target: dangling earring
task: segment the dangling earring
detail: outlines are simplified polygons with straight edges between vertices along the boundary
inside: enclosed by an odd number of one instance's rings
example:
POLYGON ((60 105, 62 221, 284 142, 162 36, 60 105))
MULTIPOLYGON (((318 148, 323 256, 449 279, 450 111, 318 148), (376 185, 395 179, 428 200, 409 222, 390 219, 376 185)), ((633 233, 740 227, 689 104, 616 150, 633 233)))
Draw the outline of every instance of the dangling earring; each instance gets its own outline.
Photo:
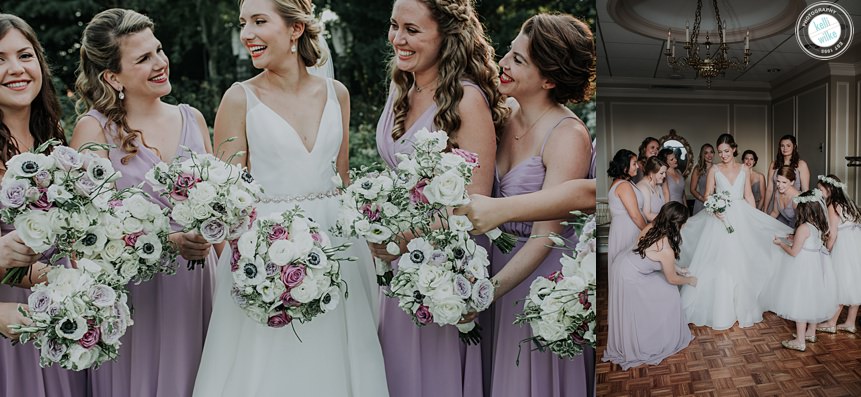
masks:
POLYGON ((119 91, 118 95, 118 99, 122 101, 123 99, 124 101, 125 96, 123 91, 121 91, 123 90, 119 91))
POLYGON ((297 47, 296 43, 293 43, 291 47, 291 53, 296 53, 297 51, 297 47))

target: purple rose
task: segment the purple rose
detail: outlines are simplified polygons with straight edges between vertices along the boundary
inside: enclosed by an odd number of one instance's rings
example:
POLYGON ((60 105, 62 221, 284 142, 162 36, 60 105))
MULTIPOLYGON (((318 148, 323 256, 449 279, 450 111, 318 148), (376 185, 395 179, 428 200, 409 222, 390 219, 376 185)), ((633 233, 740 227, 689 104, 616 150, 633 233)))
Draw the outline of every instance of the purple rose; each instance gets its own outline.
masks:
POLYGON ((77 193, 88 198, 92 192, 96 189, 96 185, 94 181, 90 177, 85 174, 81 174, 75 182, 75 189, 77 193))
POLYGON ((52 181, 52 177, 51 173, 46 170, 41 170, 32 177, 37 186, 41 188, 46 188, 50 185, 52 181))
POLYGON ((39 188, 39 196, 37 200, 31 204, 31 208, 39 210, 47 210, 53 207, 51 202, 47 196, 47 189, 43 188, 39 188))
POLYGON ((285 307, 292 307, 299 306, 302 304, 301 303, 295 300, 291 295, 289 291, 283 292, 279 299, 285 307))
POLYGON ((190 174, 182 173, 177 178, 175 182, 174 187, 170 194, 172 198, 178 201, 185 201, 188 197, 188 192, 196 183, 200 181, 199 179, 190 174))
POLYGON ((457 148, 455 148, 450 152, 463 158, 467 163, 476 164, 478 163, 478 154, 465 150, 457 148))
POLYGON ((276 240, 284 240, 288 239, 288 234, 287 229, 280 224, 274 224, 271 228, 267 236, 269 242, 272 242, 276 240))
POLYGON ((139 237, 143 235, 145 233, 141 232, 136 232, 123 236, 123 241, 125 242, 126 246, 134 247, 139 237))
POLYGON ((80 169, 84 164, 83 158, 78 151, 66 146, 56 146, 51 154, 59 165, 64 171, 69 171, 73 169, 80 169))
POLYGON ((431 252, 429 262, 431 264, 439 266, 444 264, 448 259, 448 255, 443 251, 439 250, 435 250, 431 252))
POLYGON ((360 212, 370 221, 377 221, 380 217, 380 213, 379 209, 374 210, 371 205, 366 203, 360 208, 360 212))
POLYGON ((100 335, 101 336, 99 327, 91 327, 78 342, 83 348, 89 349, 96 345, 100 340, 100 335))
POLYGON ((427 325, 433 322, 433 314, 429 311, 428 307, 424 305, 420 305, 418 309, 416 310, 415 315, 418 322, 422 325, 427 325))
POLYGON ((463 275, 457 274, 454 279, 454 291, 457 296, 463 299, 467 299, 471 296, 472 290, 472 286, 470 282, 463 275))
POLYGON ((95 306, 100 307, 107 307, 112 306, 116 302, 117 296, 116 291, 110 287, 102 284, 99 284, 92 287, 89 291, 89 296, 95 306))
POLYGON ((46 342, 42 345, 41 352, 41 356, 48 359, 53 362, 59 362, 67 350, 66 346, 57 339, 48 338, 46 342))
POLYGON ((199 227, 200 233, 204 239, 205 239, 210 243, 214 244, 222 242, 227 236, 228 232, 227 227, 224 222, 216 218, 211 218, 204 221, 199 227))
POLYGON ((305 277, 305 271, 304 267, 300 266, 293 265, 289 265, 282 268, 281 279, 284 284, 289 288, 293 288, 301 283, 305 277))
POLYGON ((282 311, 277 314, 272 316, 268 318, 267 324, 269 327, 278 328, 282 327, 288 324, 292 321, 292 317, 284 311, 282 311))
POLYGON ((472 300, 476 309, 480 311, 487 309, 492 302, 494 294, 494 288, 492 283, 487 279, 480 279, 473 285, 472 294, 472 300))
POLYGON ((410 192, 410 199, 413 204, 420 203, 427 204, 429 199, 424 195, 423 191, 428 182, 427 178, 422 180, 418 181, 416 185, 410 192))
POLYGON ((4 183, 0 192, 0 202, 4 207, 11 208, 18 208, 24 205, 26 201, 26 194, 30 184, 24 180, 17 179, 15 180, 11 180, 4 183))
POLYGON ((42 313, 47 312, 52 302, 51 298, 47 292, 43 290, 39 290, 32 293, 28 298, 28 305, 30 310, 34 313, 42 313))

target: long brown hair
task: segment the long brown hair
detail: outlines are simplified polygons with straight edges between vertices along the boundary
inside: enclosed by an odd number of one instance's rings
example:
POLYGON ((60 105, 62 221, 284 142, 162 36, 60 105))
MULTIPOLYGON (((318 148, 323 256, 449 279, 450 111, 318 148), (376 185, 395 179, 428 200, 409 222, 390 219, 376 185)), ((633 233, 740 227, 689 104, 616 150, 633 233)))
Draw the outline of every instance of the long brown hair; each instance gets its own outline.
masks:
MULTIPOLYGON (((463 96, 462 79, 470 80, 475 83, 487 99, 498 138, 509 112, 505 99, 498 91, 499 80, 498 66, 495 61, 494 49, 489 43, 483 26, 478 18, 473 5, 473 0, 418 0, 430 10, 433 19, 437 22, 442 41, 437 63, 438 67, 439 82, 434 94, 434 100, 438 107, 434 120, 434 126, 448 132, 450 145, 457 142, 456 132, 461 126, 461 116, 458 112, 458 106, 463 96)), ((408 96, 409 89, 414 85, 414 77, 412 73, 399 70, 396 65, 396 55, 393 50, 389 66, 395 97, 393 103, 394 125, 391 133, 394 140, 398 140, 406 131, 405 121, 410 107, 408 96)))
MULTIPOLYGON (((804 223, 809 223, 819 230, 821 239, 823 244, 827 244, 828 238, 830 234, 827 214, 825 210, 825 205, 817 200, 813 201, 797 202, 796 209, 797 214, 795 226, 796 229, 804 223)), ((802 198, 810 198, 815 196, 813 189, 802 193, 797 197, 802 198)))
POLYGON ((666 236, 670 245, 673 250, 675 259, 679 259, 680 248, 682 243, 681 226, 687 221, 688 217, 687 209, 682 203, 671 201, 662 206, 660 211, 653 222, 652 228, 648 231, 638 241, 634 252, 645 258, 645 250, 666 236))
MULTIPOLYGON (((842 188, 835 186, 820 179, 816 185, 821 186, 829 192, 828 197, 826 201, 828 205, 840 208, 844 219, 851 222, 861 222, 861 212, 855 202, 849 199, 842 188)), ((841 184, 841 180, 834 174, 828 174, 826 177, 841 184)))
MULTIPOLYGON (((60 123, 60 105, 52 81, 52 76, 43 49, 32 27, 19 17, 9 14, 0 14, 0 39, 4 38, 13 29, 19 31, 32 46, 41 70, 42 83, 38 94, 31 103, 29 126, 30 132, 34 139, 34 148, 51 139, 56 139, 65 144, 65 136, 60 123)), ((21 153, 19 146, 11 131, 5 122, 2 110, 0 110, 0 168, 4 167, 5 162, 14 156, 21 153)))
POLYGON ((76 104, 76 109, 80 114, 94 108, 106 117, 109 125, 115 125, 121 150, 128 154, 120 161, 125 164, 138 153, 136 140, 140 139, 141 143, 146 145, 141 131, 130 127, 127 122, 127 112, 123 102, 113 88, 103 78, 104 71, 121 72, 121 60, 120 41, 123 37, 149 29, 154 30, 154 24, 149 18, 132 10, 114 8, 99 13, 85 26, 80 51, 80 60, 75 87, 79 98, 76 104))
POLYGON ((800 155, 798 149, 796 138, 792 135, 787 134, 787 135, 782 136, 778 142, 778 150, 777 150, 774 164, 772 168, 775 169, 785 164, 785 160, 783 155, 780 150, 780 142, 787 140, 791 142, 793 146, 793 150, 790 159, 790 163, 786 164, 794 169, 797 168, 800 160, 800 155))

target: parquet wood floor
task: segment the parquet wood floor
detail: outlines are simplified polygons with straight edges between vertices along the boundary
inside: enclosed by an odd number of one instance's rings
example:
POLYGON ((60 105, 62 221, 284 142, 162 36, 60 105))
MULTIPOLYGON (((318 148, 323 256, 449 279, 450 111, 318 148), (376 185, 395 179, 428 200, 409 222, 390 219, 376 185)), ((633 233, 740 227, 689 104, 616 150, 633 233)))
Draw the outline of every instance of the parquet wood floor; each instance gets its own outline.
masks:
POLYGON ((818 342, 808 344, 805 353, 781 348, 780 341, 790 338, 795 329, 793 322, 784 320, 769 312, 764 315, 764 321, 752 327, 742 329, 736 326, 729 330, 715 331, 707 327, 690 326, 695 338, 687 348, 656 366, 641 366, 624 372, 618 365, 601 361, 607 334, 607 276, 606 253, 599 258, 598 292, 598 329, 599 343, 596 368, 597 396, 813 396, 822 397, 845 396, 861 396, 861 331, 857 334, 839 333, 834 335, 817 332, 818 342))

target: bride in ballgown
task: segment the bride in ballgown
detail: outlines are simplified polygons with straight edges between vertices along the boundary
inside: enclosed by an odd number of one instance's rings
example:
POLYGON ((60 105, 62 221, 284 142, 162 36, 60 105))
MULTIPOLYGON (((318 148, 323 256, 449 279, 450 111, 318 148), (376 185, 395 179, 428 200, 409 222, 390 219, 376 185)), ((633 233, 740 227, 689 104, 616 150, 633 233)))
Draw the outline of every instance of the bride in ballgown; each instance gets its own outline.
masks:
POLYGON ((736 161, 737 147, 731 134, 723 134, 717 140, 717 151, 721 162, 709 170, 706 185, 706 197, 718 191, 728 191, 732 201, 721 219, 705 210, 690 219, 682 230, 683 243, 679 266, 688 268, 689 273, 699 279, 696 287, 684 286, 681 291, 682 305, 689 322, 699 326, 708 326, 718 330, 731 328, 737 321, 740 327, 747 327, 761 321, 763 310, 758 303, 759 294, 778 266, 781 253, 772 243, 774 236, 785 236, 792 232, 790 228, 756 209, 748 174, 751 170, 736 161), (729 234, 726 225, 730 225, 735 231, 729 234))
MULTIPOLYGON (((265 71, 247 81, 234 85, 226 92, 215 120, 215 143, 238 134, 240 139, 222 146, 227 155, 246 150, 248 155, 239 160, 264 188, 266 196, 256 209, 260 216, 281 212, 298 205, 326 231, 334 224, 338 209, 333 161, 341 175, 347 175, 349 97, 345 87, 339 82, 310 75, 305 67, 318 63, 321 51, 316 40, 320 27, 312 17, 310 0, 244 0, 240 4, 241 39, 250 52, 254 66, 265 71)), ((234 302, 231 294, 230 247, 226 247, 219 260, 213 312, 194 392, 194 396, 327 396, 384 397, 388 395, 381 350, 376 331, 377 291, 369 251, 363 242, 354 241, 351 249, 342 256, 358 257, 358 261, 341 264, 342 277, 348 283, 349 295, 337 308, 305 324, 293 323, 296 335, 290 328, 269 328, 250 319, 234 302)))

